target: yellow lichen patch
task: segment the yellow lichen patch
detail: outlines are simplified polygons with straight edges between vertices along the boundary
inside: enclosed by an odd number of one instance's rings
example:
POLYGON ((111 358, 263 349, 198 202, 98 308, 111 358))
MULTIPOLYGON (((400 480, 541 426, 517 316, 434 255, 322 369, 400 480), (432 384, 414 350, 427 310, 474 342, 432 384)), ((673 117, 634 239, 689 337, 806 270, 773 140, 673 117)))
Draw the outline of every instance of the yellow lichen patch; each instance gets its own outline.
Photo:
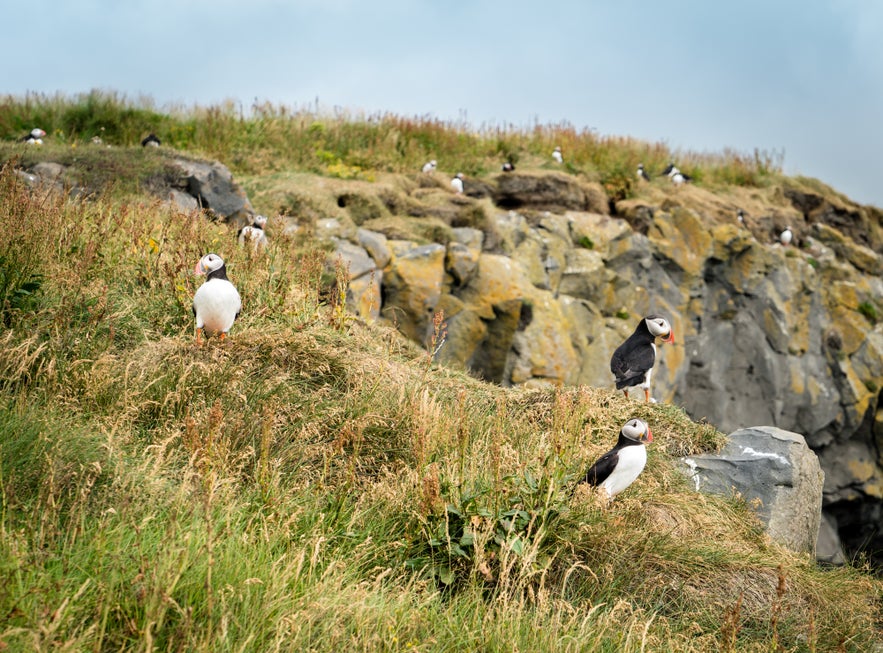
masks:
POLYGON ((655 217, 647 234, 649 239, 660 252, 676 263, 686 272, 691 275, 701 274, 712 240, 707 228, 691 210, 675 209, 671 214, 659 213, 655 217))

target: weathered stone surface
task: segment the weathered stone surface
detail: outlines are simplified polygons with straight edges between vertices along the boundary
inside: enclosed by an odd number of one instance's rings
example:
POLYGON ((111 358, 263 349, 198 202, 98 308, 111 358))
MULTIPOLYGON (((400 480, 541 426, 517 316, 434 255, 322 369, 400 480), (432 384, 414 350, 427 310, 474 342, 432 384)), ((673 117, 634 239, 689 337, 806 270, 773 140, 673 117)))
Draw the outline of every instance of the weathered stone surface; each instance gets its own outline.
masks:
POLYGON ((417 246, 405 241, 389 241, 393 256, 384 272, 384 280, 385 300, 381 312, 383 316, 396 324, 401 331, 414 340, 425 344, 432 322, 432 318, 441 297, 444 277, 444 265, 445 247, 439 244, 417 246))
POLYGON ((347 271, 349 280, 356 279, 377 269, 376 263, 364 248, 342 239, 335 238, 335 251, 329 256, 329 264, 333 267, 338 259, 347 271))
POLYGON ((199 201, 191 195, 177 189, 170 189, 167 200, 169 204, 178 210, 184 213, 188 213, 199 210, 199 201))
POLYGON ((209 209, 221 219, 234 222, 240 221, 244 223, 254 211, 246 194, 233 180, 232 175, 227 167, 217 162, 203 162, 184 159, 176 159, 172 162, 180 171, 182 178, 182 184, 192 196, 196 198, 202 208, 209 209))
POLYGON ((359 245, 364 248, 374 261, 377 267, 382 269, 388 264, 391 258, 391 252, 388 245, 386 236, 380 233, 361 228, 356 230, 356 238, 359 245))
POLYGON ((494 193, 494 200, 497 205, 507 208, 528 208, 552 210, 576 210, 603 213, 609 213, 606 196, 598 186, 580 184, 574 177, 560 173, 536 174, 511 173, 497 177, 497 187, 494 193))
POLYGON ((749 502, 759 501, 757 511, 771 538, 794 550, 814 555, 820 526, 824 476, 816 456, 809 448, 801 435, 765 426, 741 429, 729 435, 727 444, 719 454, 705 454, 681 459, 697 491, 725 494, 737 491, 749 502))

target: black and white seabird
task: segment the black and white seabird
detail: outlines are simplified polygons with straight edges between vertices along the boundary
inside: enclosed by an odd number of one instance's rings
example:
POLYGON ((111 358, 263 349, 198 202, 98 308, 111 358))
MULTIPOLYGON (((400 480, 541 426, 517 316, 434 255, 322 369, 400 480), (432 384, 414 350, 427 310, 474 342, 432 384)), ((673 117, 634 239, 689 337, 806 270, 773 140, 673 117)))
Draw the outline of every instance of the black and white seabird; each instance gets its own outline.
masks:
POLYGON ((216 254, 211 253, 202 257, 194 269, 194 275, 206 274, 206 280, 197 290, 194 295, 192 308, 196 321, 196 341, 198 345, 202 344, 202 335, 218 334, 221 340, 225 339, 226 335, 241 311, 241 299, 237 290, 227 277, 224 260, 216 254))
POLYGON ((789 225, 780 234, 779 239, 780 243, 784 246, 790 245, 793 239, 793 233, 789 225))
POLYGON ((633 417, 622 428, 616 445, 593 464, 586 474, 582 482, 605 489, 610 500, 631 485, 638 477, 646 465, 647 455, 645 444, 653 440, 651 429, 644 421, 633 417))
POLYGON ((671 171, 677 170, 672 160, 666 167, 662 172, 661 174, 664 176, 668 176, 673 172, 671 171))
POLYGON ((511 172, 515 170, 515 166, 511 161, 507 161, 502 164, 501 169, 504 172, 511 172))
POLYGON ((641 320, 633 333, 615 351, 611 359, 610 368, 615 377, 616 389, 623 390, 626 397, 628 397, 628 388, 642 386, 645 396, 645 401, 651 402, 650 391, 651 376, 656 357, 655 338, 659 338, 666 343, 674 343, 673 332, 669 323, 665 318, 657 315, 649 315, 641 320))
POLYGON ((437 164, 437 160, 431 160, 423 165, 422 170, 423 173, 430 173, 436 170, 437 164))
POLYGON ((669 172, 668 175, 675 186, 679 186, 692 180, 691 177, 683 173, 676 167, 672 166, 672 168, 669 172))
POLYGON ((158 147, 162 144, 160 140, 154 133, 150 133, 147 137, 144 138, 141 142, 142 147, 158 147))
POLYGON ((42 145, 43 143, 42 138, 47 135, 44 130, 40 128, 34 128, 26 135, 20 138, 19 141, 30 144, 42 145))
POLYGON ((267 222, 267 218, 262 215, 255 215, 250 225, 243 226, 239 231, 237 235, 239 245, 241 246, 248 242, 252 243, 255 249, 266 248, 268 241, 264 228, 267 222))
POLYGON ((744 211, 741 209, 739 209, 737 215, 737 220, 740 225, 744 225, 744 211))
POLYGON ((464 191, 464 183, 463 181, 464 177, 462 173, 457 173, 455 177, 451 181, 451 185, 454 190, 457 194, 462 194, 464 191))
POLYGON ((638 178, 649 182, 650 178, 649 174, 645 170, 643 163, 639 163, 637 169, 637 174, 638 178))
POLYGON ((556 146, 552 154, 553 159, 559 164, 563 163, 563 157, 560 146, 556 146))

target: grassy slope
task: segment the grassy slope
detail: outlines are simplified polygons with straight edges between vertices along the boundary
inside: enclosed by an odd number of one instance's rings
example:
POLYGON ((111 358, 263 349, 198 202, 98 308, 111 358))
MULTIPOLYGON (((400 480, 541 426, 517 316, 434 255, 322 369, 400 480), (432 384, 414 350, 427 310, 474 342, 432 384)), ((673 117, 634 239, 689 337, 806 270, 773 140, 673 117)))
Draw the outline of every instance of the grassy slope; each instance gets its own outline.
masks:
POLYGON ((0 367, 0 647, 19 650, 568 650, 653 651, 869 649, 880 633, 880 583, 856 568, 826 570, 767 541, 742 501, 694 495, 673 468, 672 456, 716 447, 721 435, 670 407, 630 403, 606 389, 574 388, 552 392, 504 390, 431 365, 426 355, 391 331, 344 319, 336 306, 320 299, 321 255, 306 242, 276 238, 265 257, 234 249, 227 227, 170 213, 159 206, 105 199, 83 204, 27 192, 8 171, 0 179, 0 290, 3 303, 0 367), (649 420, 656 437, 644 475, 609 508, 582 488, 571 494, 574 477, 610 445, 623 421, 634 414, 649 420), (199 256, 209 249, 224 252, 245 306, 228 342, 194 347, 189 303, 197 282, 189 273, 199 256))

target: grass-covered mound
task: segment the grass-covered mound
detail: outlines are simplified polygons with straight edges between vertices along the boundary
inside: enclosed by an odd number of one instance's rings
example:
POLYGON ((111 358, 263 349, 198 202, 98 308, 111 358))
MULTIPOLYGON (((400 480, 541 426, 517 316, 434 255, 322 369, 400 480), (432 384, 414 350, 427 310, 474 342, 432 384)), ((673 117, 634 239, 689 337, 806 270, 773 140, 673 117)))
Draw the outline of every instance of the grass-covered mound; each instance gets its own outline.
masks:
POLYGON ((275 233, 265 255, 238 248, 228 227, 147 203, 121 203, 110 198, 85 201, 31 191, 6 167, 0 183, 0 650, 422 650, 549 651, 868 650, 880 636, 880 581, 854 567, 827 570, 768 541, 742 500, 697 496, 674 468, 673 456, 716 448, 722 436, 674 407, 628 402, 610 389, 506 390, 434 365, 428 355, 389 330, 347 318, 337 294, 323 292, 324 254, 305 241, 275 233), (645 473, 609 507, 574 481, 614 441, 622 423, 633 414, 649 421, 655 436, 645 473), (199 281, 189 271, 206 251, 221 253, 243 298, 243 312, 226 341, 195 347, 190 302, 199 281))

